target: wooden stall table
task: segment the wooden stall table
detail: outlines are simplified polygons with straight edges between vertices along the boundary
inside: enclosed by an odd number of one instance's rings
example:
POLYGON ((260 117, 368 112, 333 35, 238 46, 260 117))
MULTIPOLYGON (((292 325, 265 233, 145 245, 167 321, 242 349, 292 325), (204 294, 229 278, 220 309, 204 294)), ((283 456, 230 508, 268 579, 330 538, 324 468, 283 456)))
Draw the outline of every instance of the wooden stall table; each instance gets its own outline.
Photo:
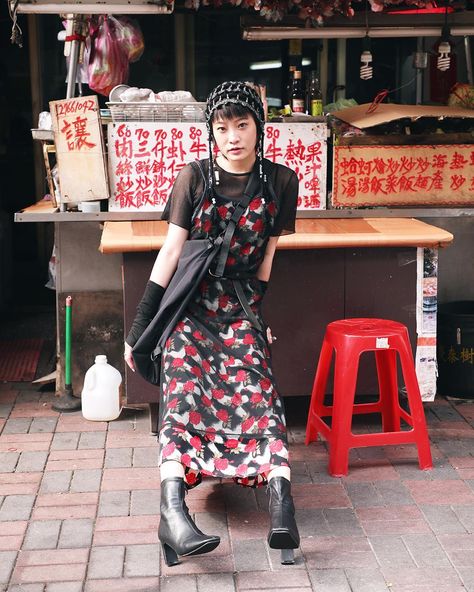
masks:
MULTIPOLYGON (((284 396, 309 395, 326 324, 340 318, 375 316, 394 319, 407 325, 414 347, 416 342, 417 249, 421 247, 433 249, 449 245, 454 238, 451 233, 413 218, 389 218, 325 219, 297 219, 295 235, 281 236, 263 311, 265 319, 278 339, 272 347, 273 365, 279 391, 284 396)), ((163 221, 121 221, 105 223, 100 246, 101 253, 123 253, 124 319, 126 333, 131 323, 158 250, 163 245, 168 225, 163 221)), ((156 412, 158 389, 127 369, 127 399, 129 403, 150 403, 156 412)), ((362 369, 358 392, 365 395, 376 392, 372 368, 362 369)))

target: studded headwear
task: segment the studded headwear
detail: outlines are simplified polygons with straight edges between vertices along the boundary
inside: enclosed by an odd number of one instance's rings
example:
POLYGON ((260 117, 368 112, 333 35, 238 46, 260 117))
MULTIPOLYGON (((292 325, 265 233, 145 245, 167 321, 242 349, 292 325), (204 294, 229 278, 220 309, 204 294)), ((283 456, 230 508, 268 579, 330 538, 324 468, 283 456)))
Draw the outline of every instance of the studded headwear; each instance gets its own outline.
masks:
POLYGON ((250 110, 255 116, 258 128, 259 135, 263 133, 264 125, 264 110, 262 101, 256 91, 246 83, 234 81, 225 82, 217 86, 210 94, 207 100, 206 110, 205 114, 207 127, 209 134, 212 134, 212 124, 211 120, 215 110, 228 104, 237 104, 250 110))
POLYGON ((262 182, 264 195, 265 191, 266 177, 263 170, 263 146, 265 117, 263 104, 258 94, 252 87, 245 83, 236 81, 229 81, 218 85, 208 96, 205 114, 208 134, 209 150, 209 189, 213 197, 214 174, 214 170, 212 154, 212 143, 213 139, 212 126, 212 119, 216 110, 227 105, 234 104, 239 105, 247 109, 254 115, 257 126, 257 156, 259 167, 259 174, 262 182))

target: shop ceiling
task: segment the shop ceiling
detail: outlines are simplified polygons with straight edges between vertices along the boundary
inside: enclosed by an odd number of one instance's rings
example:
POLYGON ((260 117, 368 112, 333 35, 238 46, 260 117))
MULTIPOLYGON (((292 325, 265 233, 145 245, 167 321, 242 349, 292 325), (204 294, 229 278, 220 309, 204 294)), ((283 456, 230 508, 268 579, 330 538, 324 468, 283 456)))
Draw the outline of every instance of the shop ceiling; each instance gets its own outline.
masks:
MULTIPOLYGON (((361 13, 357 13, 351 18, 340 16, 334 16, 327 20, 322 26, 308 27, 300 19, 293 17, 286 17, 277 25, 270 23, 263 18, 245 14, 241 19, 242 34, 243 38, 249 41, 259 41, 289 39, 311 39, 364 38, 367 34, 371 37, 385 37, 389 38, 406 37, 440 37, 445 18, 443 14, 414 14, 404 15, 402 12, 398 14, 378 13, 371 13, 367 16, 361 13)), ((448 21, 452 36, 467 36, 474 35, 474 11, 464 11, 449 14, 448 21)))
MULTIPOLYGON (((415 15, 411 9, 407 15, 401 12, 357 12, 350 18, 339 15, 331 16, 320 26, 308 26, 308 21, 304 21, 297 17, 287 16, 276 24, 258 16, 244 14, 241 18, 243 39, 250 41, 293 39, 342 39, 372 37, 400 38, 405 37, 440 37, 445 19, 445 14, 428 14, 422 9, 415 15)), ((175 5, 169 0, 87 0, 83 3, 79 0, 8 0, 12 13, 49 14, 151 14, 172 14, 175 5)), ((474 10, 463 10, 449 14, 449 28, 452 36, 469 36, 474 34, 474 10)))
POLYGON ((63 14, 67 13, 76 14, 169 14, 173 13, 173 6, 164 3, 160 0, 155 1, 151 0, 93 0, 82 2, 79 0, 59 0, 55 2, 50 0, 10 0, 9 2, 12 12, 31 14, 63 14))

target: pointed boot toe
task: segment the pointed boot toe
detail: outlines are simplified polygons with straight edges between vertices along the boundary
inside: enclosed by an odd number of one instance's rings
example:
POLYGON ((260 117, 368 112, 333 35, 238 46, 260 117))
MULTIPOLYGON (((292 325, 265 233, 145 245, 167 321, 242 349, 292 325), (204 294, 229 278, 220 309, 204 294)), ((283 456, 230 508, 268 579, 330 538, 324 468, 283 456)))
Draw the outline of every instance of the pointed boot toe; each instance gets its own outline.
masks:
POLYGON ((161 488, 160 522, 158 536, 161 543, 165 561, 168 566, 179 564, 178 556, 189 556, 207 553, 215 549, 220 544, 220 537, 213 535, 204 534, 196 525, 192 519, 184 500, 185 494, 185 485, 183 479, 179 477, 172 477, 162 481, 161 488))

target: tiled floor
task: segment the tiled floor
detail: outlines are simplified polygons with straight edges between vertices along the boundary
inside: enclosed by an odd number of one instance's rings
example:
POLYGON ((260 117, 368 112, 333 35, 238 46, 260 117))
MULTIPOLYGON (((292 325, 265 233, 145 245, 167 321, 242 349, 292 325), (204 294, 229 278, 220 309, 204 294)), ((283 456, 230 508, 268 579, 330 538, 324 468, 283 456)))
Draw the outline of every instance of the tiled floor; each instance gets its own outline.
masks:
MULTIPOLYGON (((286 403, 290 430, 294 493, 302 541, 295 566, 281 566, 278 553, 266 546, 267 519, 265 490, 245 490, 232 484, 207 480, 186 498, 199 526, 206 531, 220 534, 222 541, 217 550, 207 555, 183 559, 180 565, 169 569, 163 563, 158 544, 159 480, 155 437, 149 435, 147 413, 143 410, 125 410, 120 419, 110 424, 87 422, 79 413, 61 416, 51 410, 52 394, 44 394, 25 384, 0 384, 0 590, 11 592, 128 592, 141 591, 226 592, 250 590, 337 592, 429 592, 474 591, 474 405, 466 402, 452 404, 442 399, 426 406, 435 465, 431 472, 419 471, 414 446, 359 449, 352 454, 349 477, 339 480, 326 475, 327 453, 323 443, 303 445, 307 401, 300 399, 286 403)), ((374 429, 374 424, 358 425, 356 429, 374 429)))

